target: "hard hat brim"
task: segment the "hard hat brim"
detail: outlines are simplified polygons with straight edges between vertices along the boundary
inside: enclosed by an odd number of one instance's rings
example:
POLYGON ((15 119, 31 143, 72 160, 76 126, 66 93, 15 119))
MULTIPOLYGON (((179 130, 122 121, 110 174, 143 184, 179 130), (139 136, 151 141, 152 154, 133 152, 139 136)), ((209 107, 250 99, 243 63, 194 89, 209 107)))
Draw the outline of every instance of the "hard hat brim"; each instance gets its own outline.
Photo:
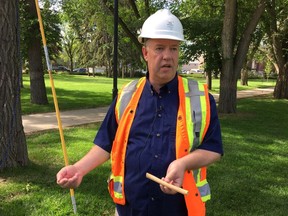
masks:
POLYGON ((145 39, 165 39, 172 40, 181 41, 179 42, 185 41, 183 37, 180 37, 168 35, 162 34, 164 35, 153 35, 155 36, 148 35, 150 36, 141 35, 138 37, 138 41, 141 43, 144 43, 145 41, 145 39))

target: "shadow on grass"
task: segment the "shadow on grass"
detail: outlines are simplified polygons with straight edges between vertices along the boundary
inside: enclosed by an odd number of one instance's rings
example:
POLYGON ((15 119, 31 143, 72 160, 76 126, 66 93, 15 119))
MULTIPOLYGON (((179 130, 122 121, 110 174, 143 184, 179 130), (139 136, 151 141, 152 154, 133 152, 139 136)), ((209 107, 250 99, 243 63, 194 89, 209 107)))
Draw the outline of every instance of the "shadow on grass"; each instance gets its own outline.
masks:
MULTIPOLYGON (((30 165, 26 167, 15 168, 1 173, 0 194, 1 201, 0 210, 0 215, 10 216, 31 215, 74 215, 70 198, 69 189, 61 189, 56 183, 56 173, 60 170, 61 166, 52 167, 48 165, 38 165, 34 163, 30 163, 30 165)), ((79 188, 75 189, 75 195, 78 211, 78 215, 110 215, 114 210, 114 205, 108 193, 106 180, 110 171, 109 165, 104 165, 96 169, 98 171, 93 171, 84 177, 83 181, 79 188)))
MULTIPOLYGON (((32 135, 27 138, 30 162, 29 166, 5 170, 1 173, 0 190, 0 198, 1 202, 0 209, 0 215, 10 216, 25 215, 74 215, 68 189, 63 189, 56 184, 56 174, 64 165, 64 161, 60 142, 59 133, 55 130, 32 135)), ((106 181, 110 172, 110 167, 109 163, 105 163, 94 171, 91 172, 85 176, 82 183, 79 188, 75 189, 75 195, 78 211, 78 215, 111 215, 114 210, 114 205, 108 193, 106 181)), ((92 146, 92 141, 100 124, 90 124, 76 128, 72 128, 65 130, 65 137, 68 156, 71 164, 80 159, 92 146)))
POLYGON ((287 157, 288 153, 288 136, 287 129, 288 115, 282 115, 288 107, 288 100, 274 100, 266 96, 252 99, 242 99, 238 101, 238 113, 235 115, 220 115, 220 119, 222 127, 222 131, 225 154, 221 162, 210 167, 208 174, 212 188, 213 201, 207 203, 208 208, 207 215, 219 215, 223 216, 234 215, 286 215, 288 211, 287 200, 288 192, 287 183, 288 173, 283 171, 288 165, 288 161, 287 157))
MULTIPOLYGON (((109 105, 112 101, 113 78, 98 77, 94 77, 78 76, 64 74, 62 75, 58 74, 52 77, 55 82, 55 87, 58 100, 59 106, 60 111, 65 110, 100 107, 109 105)), ((53 112, 56 110, 54 108, 51 90, 48 74, 45 78, 46 87, 47 91, 47 95, 49 103, 48 105, 36 105, 30 103, 30 86, 28 75, 25 75, 23 78, 25 87, 21 89, 21 95, 22 113, 25 114, 37 113, 46 112, 53 112)), ((130 81, 131 79, 118 79, 118 88, 122 88, 122 85, 130 81)))
MULTIPOLYGON (((76 109, 93 108, 107 106, 112 102, 112 93, 108 93, 102 92, 96 93, 92 91, 80 91, 76 89, 74 90, 67 90, 59 88, 57 90, 57 97, 60 111, 71 110, 76 109)), ((21 101, 22 107, 22 114, 28 114, 46 112, 55 112, 51 90, 50 88, 47 88, 48 98, 49 104, 45 105, 30 104, 30 96, 26 94, 26 97, 22 97, 21 101)), ((24 91, 28 91, 26 88, 24 91)))

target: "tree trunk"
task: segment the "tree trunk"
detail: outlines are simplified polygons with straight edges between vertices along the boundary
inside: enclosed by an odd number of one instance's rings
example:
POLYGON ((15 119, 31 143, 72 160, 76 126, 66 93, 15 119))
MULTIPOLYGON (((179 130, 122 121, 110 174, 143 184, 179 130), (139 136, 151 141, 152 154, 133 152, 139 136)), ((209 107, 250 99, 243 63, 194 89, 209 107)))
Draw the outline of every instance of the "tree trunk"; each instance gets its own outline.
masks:
POLYGON ((0 3, 0 30, 0 96, 0 162, 0 171, 9 167, 15 167, 19 165, 24 166, 28 164, 28 155, 26 141, 22 123, 20 95, 21 84, 20 65, 20 58, 18 50, 19 43, 17 37, 19 33, 19 22, 17 21, 18 13, 18 0, 2 0, 0 3))
POLYGON ((212 90, 212 72, 211 71, 207 71, 206 73, 205 71, 206 78, 206 82, 209 90, 212 90))
MULTIPOLYGON (((234 79, 233 74, 232 72, 228 73, 221 73, 220 78, 220 91, 218 109, 220 113, 236 113, 236 108, 237 96, 236 98, 237 92, 237 80, 234 79)), ((232 62, 228 62, 223 64, 223 71, 233 71, 233 64, 230 63, 232 62)))
POLYGON ((220 90, 218 110, 223 113, 236 113, 236 88, 237 82, 235 81, 234 70, 234 58, 233 53, 234 45, 236 20, 237 6, 237 0, 225 0, 225 14, 223 23, 222 40, 222 50, 223 54, 222 67, 222 72, 220 76, 220 90))
POLYGON ((69 57, 70 61, 70 73, 73 73, 74 67, 73 68, 74 61, 73 57, 74 57, 72 53, 69 57))
POLYGON ((288 99, 288 68, 283 67, 279 72, 278 76, 274 90, 274 91, 273 95, 275 99, 288 99))
MULTIPOLYGON (((28 58, 30 74, 30 92, 31 96, 30 97, 31 103, 35 104, 44 105, 48 104, 48 100, 46 90, 44 78, 44 75, 42 59, 42 53, 40 33, 38 21, 37 23, 36 21, 31 30, 33 32, 30 44, 29 43, 28 54, 28 58)), ((29 12, 33 18, 37 19, 37 15, 35 1, 33 0, 26 0, 29 5, 29 12)))
POLYGON ((247 68, 243 68, 241 71, 241 85, 246 86, 248 86, 248 72, 247 68))
POLYGON ((273 55, 275 63, 275 67, 278 74, 277 81, 275 86, 273 95, 275 99, 288 99, 288 67, 287 58, 288 58, 286 53, 287 51, 287 41, 283 41, 283 40, 287 40, 287 35, 285 35, 285 32, 281 31, 278 26, 277 16, 276 7, 276 1, 274 0, 273 1, 272 0, 267 8, 267 10, 270 16, 269 23, 269 29, 268 33, 270 41, 273 51, 274 55, 273 55))
POLYGON ((237 26, 236 18, 237 14, 237 0, 225 0, 225 14, 223 23, 222 38, 222 57, 223 55, 222 64, 222 71, 220 79, 220 91, 218 111, 221 113, 236 113, 237 93, 237 80, 240 74, 246 56, 248 51, 251 40, 251 36, 255 29, 265 8, 265 0, 261 0, 256 8, 253 13, 241 37, 236 48, 237 43, 235 42, 236 31, 235 27, 237 26), (233 52, 237 47, 235 57, 233 52))

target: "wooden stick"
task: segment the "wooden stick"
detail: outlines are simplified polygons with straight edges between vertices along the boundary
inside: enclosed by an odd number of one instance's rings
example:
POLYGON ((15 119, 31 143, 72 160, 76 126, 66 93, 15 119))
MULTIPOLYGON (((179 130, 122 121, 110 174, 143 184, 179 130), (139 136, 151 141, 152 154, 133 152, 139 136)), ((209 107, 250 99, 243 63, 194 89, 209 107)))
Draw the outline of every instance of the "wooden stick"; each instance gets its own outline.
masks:
POLYGON ((149 173, 146 173, 146 177, 151 180, 164 186, 168 187, 168 188, 173 190, 184 195, 187 195, 188 193, 188 191, 184 189, 168 183, 164 181, 149 173))

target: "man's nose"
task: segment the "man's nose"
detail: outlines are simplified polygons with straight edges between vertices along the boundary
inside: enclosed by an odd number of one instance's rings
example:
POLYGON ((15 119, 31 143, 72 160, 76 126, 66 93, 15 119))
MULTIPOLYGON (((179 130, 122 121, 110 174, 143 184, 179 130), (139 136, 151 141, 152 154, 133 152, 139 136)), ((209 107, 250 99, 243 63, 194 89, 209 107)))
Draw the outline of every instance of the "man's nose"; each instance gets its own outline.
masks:
POLYGON ((165 59, 166 60, 171 58, 172 56, 172 50, 171 50, 168 48, 164 50, 163 55, 163 59, 165 59))

